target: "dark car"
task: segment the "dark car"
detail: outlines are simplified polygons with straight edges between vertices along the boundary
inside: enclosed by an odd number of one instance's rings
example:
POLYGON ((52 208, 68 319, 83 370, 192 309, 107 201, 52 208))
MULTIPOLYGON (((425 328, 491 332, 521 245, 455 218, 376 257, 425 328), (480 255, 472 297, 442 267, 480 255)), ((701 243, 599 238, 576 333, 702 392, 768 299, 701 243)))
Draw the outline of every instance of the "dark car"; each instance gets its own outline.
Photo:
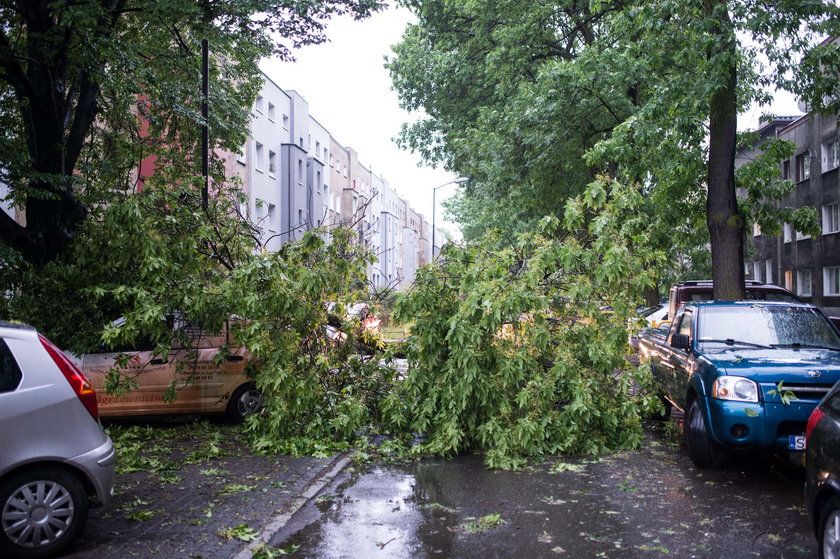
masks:
MULTIPOLYGON (((668 312, 664 320, 672 319, 680 306, 685 303, 692 302, 713 300, 713 291, 714 285, 711 280, 688 280, 673 285, 670 289, 668 305, 668 312)), ((753 280, 747 280, 745 284, 746 298, 752 300, 782 301, 789 302, 800 302, 796 295, 784 288, 771 284, 766 284, 753 280)))
POLYGON ((840 558, 840 383, 837 383, 814 410, 809 419, 806 430, 806 471, 805 494, 806 507, 819 545, 819 557, 834 559, 840 558))

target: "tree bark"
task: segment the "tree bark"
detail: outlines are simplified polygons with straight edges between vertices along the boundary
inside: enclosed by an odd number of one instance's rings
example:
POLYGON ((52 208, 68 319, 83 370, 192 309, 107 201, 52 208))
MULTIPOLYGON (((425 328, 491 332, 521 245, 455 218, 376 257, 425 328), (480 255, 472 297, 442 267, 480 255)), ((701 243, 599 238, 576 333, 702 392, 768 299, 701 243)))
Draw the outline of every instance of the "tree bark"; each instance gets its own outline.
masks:
MULTIPOLYGON (((715 91, 710 101, 710 120, 709 155, 707 167, 707 222, 710 236, 714 287, 714 299, 719 300, 733 300, 745 298, 744 251, 744 224, 738 208, 734 174, 737 126, 737 52, 734 32, 727 14, 725 18, 721 17, 714 26, 713 33, 718 36, 719 51, 709 55, 725 62, 724 84, 715 91)), ((717 2, 711 2, 711 8, 718 6, 710 16, 714 20, 716 14, 725 13, 725 9, 717 2)))

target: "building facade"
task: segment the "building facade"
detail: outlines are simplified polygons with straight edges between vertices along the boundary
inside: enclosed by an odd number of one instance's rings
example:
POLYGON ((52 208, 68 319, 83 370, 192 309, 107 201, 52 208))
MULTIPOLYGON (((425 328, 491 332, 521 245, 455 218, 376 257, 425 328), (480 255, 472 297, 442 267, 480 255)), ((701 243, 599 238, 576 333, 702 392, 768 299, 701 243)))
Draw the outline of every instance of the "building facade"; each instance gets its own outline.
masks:
POLYGON ((367 270, 371 289, 403 289, 409 286, 419 266, 428 263, 431 258, 428 223, 403 200, 385 179, 375 174, 371 166, 364 164, 356 150, 341 143, 310 113, 307 101, 296 91, 283 89, 267 77, 252 109, 249 138, 240 153, 226 155, 229 176, 238 176, 249 200, 243 210, 260 230, 260 241, 264 250, 276 251, 286 242, 300 240, 306 231, 320 228, 328 235, 329 229, 341 225, 352 229, 366 248, 374 254, 376 261, 367 270))
MULTIPOLYGON (((757 226, 753 229, 752 236, 748 241, 752 246, 744 266, 747 278, 780 285, 794 292, 801 298, 822 308, 831 315, 840 315, 840 185, 838 178, 840 159, 837 117, 832 115, 807 114, 799 118, 778 119, 759 130, 762 135, 792 142, 796 146, 793 156, 781 163, 780 177, 793 181, 796 187, 782 203, 783 207, 811 207, 817 211, 821 228, 820 235, 812 236, 796 231, 790 224, 782 224, 782 235, 765 235, 757 226)), ((749 152, 742 152, 742 157, 749 157, 749 152)))

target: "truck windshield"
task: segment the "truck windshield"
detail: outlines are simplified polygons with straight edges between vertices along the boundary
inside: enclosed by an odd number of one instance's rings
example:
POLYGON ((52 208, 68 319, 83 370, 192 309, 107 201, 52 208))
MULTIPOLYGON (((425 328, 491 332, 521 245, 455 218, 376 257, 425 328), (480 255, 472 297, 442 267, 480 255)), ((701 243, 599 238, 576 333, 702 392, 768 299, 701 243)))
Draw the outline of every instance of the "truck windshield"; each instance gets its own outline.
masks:
POLYGON ((756 305, 751 307, 743 306, 706 307, 700 316, 697 327, 698 341, 709 343, 742 343, 748 345, 783 347, 822 348, 840 350, 840 338, 827 320, 814 309, 806 307, 766 306, 756 305))

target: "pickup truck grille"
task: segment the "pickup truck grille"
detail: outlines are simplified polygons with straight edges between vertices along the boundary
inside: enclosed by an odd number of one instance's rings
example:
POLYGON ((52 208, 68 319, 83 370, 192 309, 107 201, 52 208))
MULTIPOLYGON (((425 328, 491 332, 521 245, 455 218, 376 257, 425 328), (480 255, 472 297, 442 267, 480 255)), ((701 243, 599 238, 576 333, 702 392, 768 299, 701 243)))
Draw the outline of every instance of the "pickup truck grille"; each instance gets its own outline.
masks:
POLYGON ((785 392, 791 391, 797 399, 804 400, 820 400, 833 386, 829 384, 808 384, 784 383, 782 387, 785 392))

